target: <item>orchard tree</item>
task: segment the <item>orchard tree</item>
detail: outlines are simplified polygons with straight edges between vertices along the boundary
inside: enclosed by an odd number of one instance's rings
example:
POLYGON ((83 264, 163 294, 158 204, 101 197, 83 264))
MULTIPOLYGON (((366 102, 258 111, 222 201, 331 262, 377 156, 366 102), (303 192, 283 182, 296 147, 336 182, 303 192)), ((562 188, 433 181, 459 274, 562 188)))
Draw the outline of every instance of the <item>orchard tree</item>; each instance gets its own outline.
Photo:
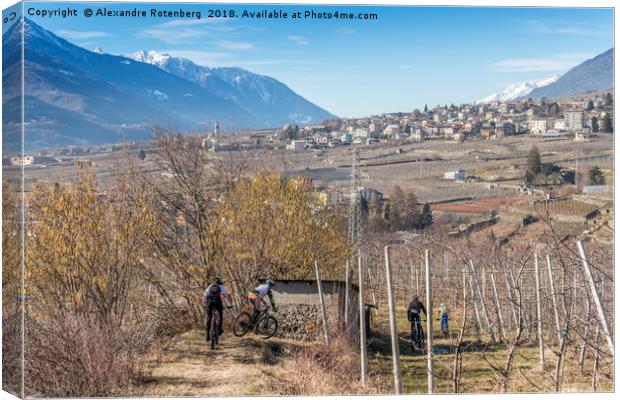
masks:
POLYGON ((603 119, 603 131, 606 133, 613 133, 613 123, 611 115, 608 113, 607 112, 603 119))
POLYGON ((595 116, 593 116, 591 120, 591 128, 593 133, 595 133, 599 131, 599 127, 598 118, 595 116))
POLYGON ((533 175, 538 174, 541 170, 541 157, 538 149, 536 146, 532 146, 528 155, 526 172, 528 172, 533 175))
POLYGON ((604 185, 605 183, 605 177, 603 173, 599 167, 595 166, 590 169, 589 174, 590 184, 595 185, 604 185))

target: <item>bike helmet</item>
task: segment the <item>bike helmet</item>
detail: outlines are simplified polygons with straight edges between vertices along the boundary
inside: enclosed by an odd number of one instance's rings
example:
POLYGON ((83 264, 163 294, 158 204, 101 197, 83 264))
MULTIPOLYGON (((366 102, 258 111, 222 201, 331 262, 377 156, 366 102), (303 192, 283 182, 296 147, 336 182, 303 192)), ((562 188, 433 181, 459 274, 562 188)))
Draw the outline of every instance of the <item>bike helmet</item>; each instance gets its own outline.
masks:
POLYGON ((222 282, 222 280, 219 276, 215 278, 215 284, 220 285, 224 284, 222 282))
POLYGON ((268 277, 266 281, 266 285, 267 284, 271 287, 275 286, 275 281, 270 277, 268 277))

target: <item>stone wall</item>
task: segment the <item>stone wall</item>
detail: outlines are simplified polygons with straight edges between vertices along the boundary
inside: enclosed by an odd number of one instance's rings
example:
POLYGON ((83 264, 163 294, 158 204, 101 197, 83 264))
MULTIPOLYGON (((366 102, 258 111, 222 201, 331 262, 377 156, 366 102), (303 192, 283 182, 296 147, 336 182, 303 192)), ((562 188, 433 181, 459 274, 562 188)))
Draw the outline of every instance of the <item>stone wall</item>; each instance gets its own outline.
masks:
POLYGON ((323 332, 321 310, 320 305, 310 304, 280 304, 278 311, 274 316, 278 321, 278 331, 277 336, 299 340, 319 340, 323 332))

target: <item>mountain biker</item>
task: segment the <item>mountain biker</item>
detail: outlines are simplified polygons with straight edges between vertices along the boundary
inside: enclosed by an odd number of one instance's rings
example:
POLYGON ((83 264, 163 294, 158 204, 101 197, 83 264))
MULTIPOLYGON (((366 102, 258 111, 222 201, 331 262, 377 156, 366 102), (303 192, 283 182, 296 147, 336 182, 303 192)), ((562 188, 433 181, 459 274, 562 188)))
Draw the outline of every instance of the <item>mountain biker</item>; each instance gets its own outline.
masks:
POLYGON ((427 318, 427 312, 423 304, 419 299, 417 295, 415 295, 410 303, 408 307, 408 319, 411 324, 412 333, 416 322, 420 322, 420 313, 422 310, 427 318))
POLYGON ((206 324, 206 340, 210 341, 210 331, 214 310, 218 311, 220 316, 217 329, 220 336, 223 332, 222 324, 223 318, 223 308, 222 297, 225 297, 229 305, 229 309, 232 305, 232 297, 223 285, 222 281, 220 277, 216 277, 213 284, 209 285, 206 289, 203 298, 203 305, 207 319, 206 324))
POLYGON ((269 299, 273 310, 277 312, 277 308, 275 302, 273 298, 272 289, 275 285, 274 280, 270 277, 264 282, 266 283, 260 285, 248 293, 248 298, 253 307, 252 320, 254 322, 262 310, 260 308, 260 303, 264 302, 264 298, 266 295, 269 299))

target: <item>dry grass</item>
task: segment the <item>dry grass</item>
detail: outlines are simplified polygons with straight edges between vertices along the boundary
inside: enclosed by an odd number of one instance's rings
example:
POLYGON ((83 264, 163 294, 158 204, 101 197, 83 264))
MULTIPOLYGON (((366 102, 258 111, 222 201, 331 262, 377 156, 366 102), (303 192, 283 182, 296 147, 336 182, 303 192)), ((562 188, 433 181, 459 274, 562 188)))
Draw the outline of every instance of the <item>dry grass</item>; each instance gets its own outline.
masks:
POLYGON ((283 367, 288 373, 269 379, 269 386, 277 395, 325 395, 348 394, 383 394, 388 390, 387 377, 376 375, 371 377, 364 386, 359 378, 360 370, 360 361, 358 353, 343 337, 337 337, 332 339, 329 349, 325 344, 314 344, 301 348, 294 353, 292 357, 283 362, 283 367))
MULTIPOLYGON (((499 393, 499 377, 493 371, 489 364, 504 366, 508 349, 503 345, 475 345, 475 336, 473 330, 468 330, 464 340, 472 345, 466 348, 463 358, 461 389, 462 393, 499 393)), ((555 392, 554 377, 556 356, 552 348, 547 348, 545 353, 546 361, 544 372, 538 364, 538 348, 536 342, 525 345, 518 350, 515 360, 515 368, 510 381, 508 392, 528 393, 533 392, 555 392)), ((407 339, 408 325, 406 320, 399 320, 401 366, 404 393, 427 393, 426 359, 424 354, 413 352, 407 339)), ((569 351, 564 369, 562 392, 591 392, 593 356, 589 352, 583 375, 579 370, 577 363, 578 351, 569 351)), ((392 378, 392 362, 389 336, 379 334, 372 346, 371 372, 392 378)), ((451 370, 454 356, 449 353, 434 355, 435 383, 437 393, 452 393, 451 370)), ((613 365, 610 359, 601 360, 601 370, 599 374, 599 391, 613 391, 613 365)), ((440 349, 447 349, 451 346, 450 339, 440 338, 438 324, 434 323, 434 345, 440 349)), ((381 332, 388 332, 387 320, 384 315, 379 321, 378 327, 381 332)), ((451 321, 452 335, 456 336, 458 327, 451 321)), ((489 340, 483 335, 483 341, 489 340)))

